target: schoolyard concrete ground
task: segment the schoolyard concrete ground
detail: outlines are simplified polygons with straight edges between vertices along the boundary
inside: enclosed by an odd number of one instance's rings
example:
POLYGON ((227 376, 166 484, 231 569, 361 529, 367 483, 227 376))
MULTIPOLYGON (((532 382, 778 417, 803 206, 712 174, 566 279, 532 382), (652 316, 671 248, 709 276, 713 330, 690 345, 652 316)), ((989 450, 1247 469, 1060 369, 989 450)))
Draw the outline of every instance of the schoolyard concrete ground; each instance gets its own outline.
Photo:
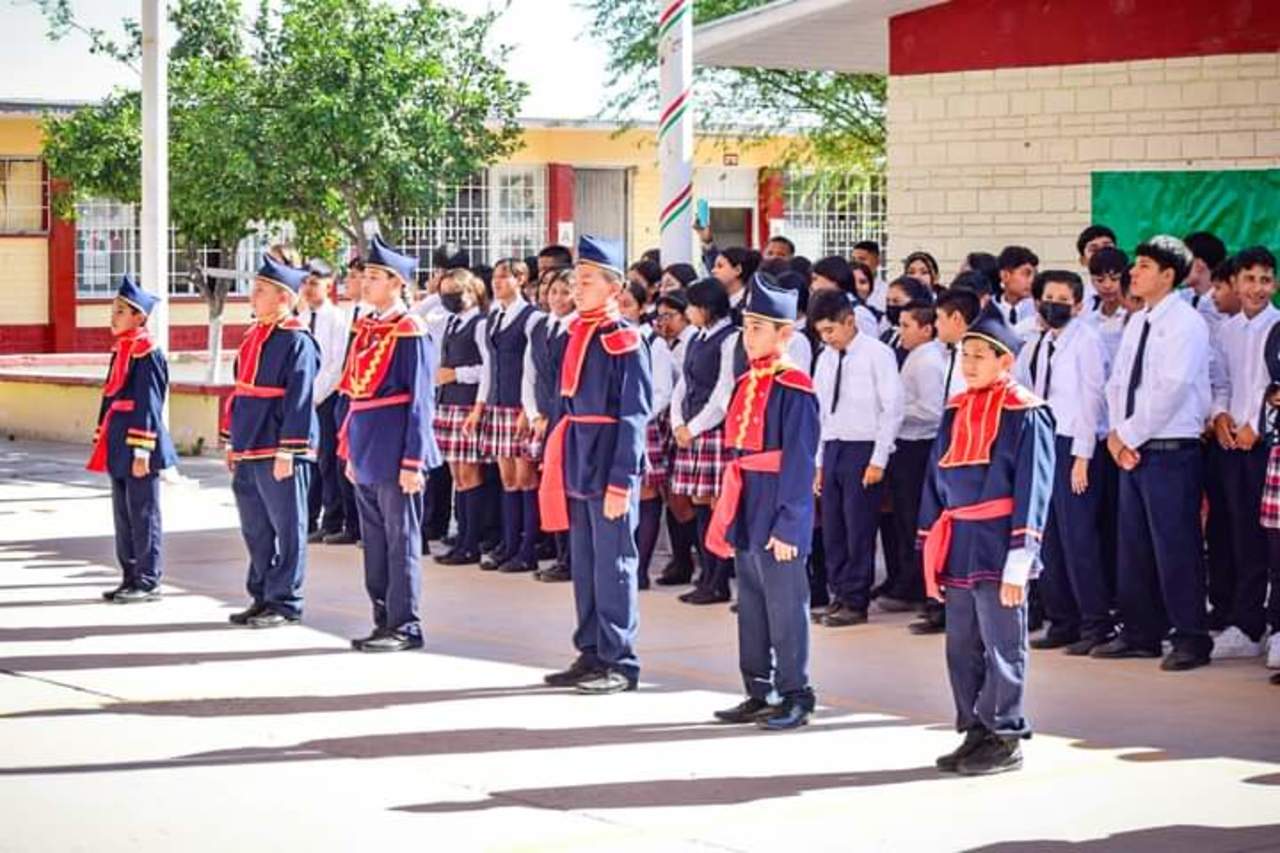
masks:
POLYGON ((231 628, 225 617, 243 604, 244 553, 225 472, 215 459, 183 460, 184 482, 165 486, 167 574, 163 601, 124 608, 103 604, 98 593, 116 584, 108 492, 102 479, 81 470, 86 448, 8 441, 0 455, 0 850, 28 851, 403 850, 731 850, 1280 851, 1280 694, 1260 662, 1221 662, 1192 673, 1162 674, 1154 661, 1103 662, 1034 652, 1029 700, 1037 735, 1025 746, 1026 770, 982 780, 935 773, 932 759, 956 743, 940 637, 911 637, 904 616, 877 615, 866 627, 814 631, 813 676, 823 705, 807 730, 784 734, 712 725, 709 714, 738 700, 734 618, 725 606, 694 608, 676 602, 677 589, 648 591, 641 596, 642 690, 609 697, 582 697, 541 687, 541 675, 570 661, 571 589, 518 577, 424 564, 425 652, 378 657, 351 652, 347 638, 368 632, 368 613, 356 548, 312 547, 304 626, 265 632, 231 628))

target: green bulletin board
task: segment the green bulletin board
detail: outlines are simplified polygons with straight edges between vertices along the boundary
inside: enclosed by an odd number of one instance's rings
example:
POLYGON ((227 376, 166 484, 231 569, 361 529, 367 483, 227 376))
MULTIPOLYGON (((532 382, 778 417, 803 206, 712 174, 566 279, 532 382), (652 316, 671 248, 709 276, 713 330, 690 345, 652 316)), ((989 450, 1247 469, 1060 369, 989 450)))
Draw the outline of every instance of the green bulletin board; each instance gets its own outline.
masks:
POLYGON ((1152 235, 1163 233, 1181 237, 1196 231, 1207 230, 1220 237, 1231 251, 1258 244, 1280 250, 1280 169, 1265 170, 1093 172, 1092 177, 1092 222, 1109 225, 1116 233, 1119 245, 1128 251, 1152 235))

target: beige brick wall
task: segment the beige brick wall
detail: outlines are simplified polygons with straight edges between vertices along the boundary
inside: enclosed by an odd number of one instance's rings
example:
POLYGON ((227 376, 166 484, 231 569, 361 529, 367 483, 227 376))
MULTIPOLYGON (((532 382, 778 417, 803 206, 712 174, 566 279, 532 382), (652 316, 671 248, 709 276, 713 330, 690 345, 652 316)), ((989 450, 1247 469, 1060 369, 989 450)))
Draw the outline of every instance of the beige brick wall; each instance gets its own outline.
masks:
POLYGON ((1074 237, 1090 220, 1092 171, 1263 168, 1280 166, 1280 67, 1273 53, 889 77, 888 93, 888 225, 890 266, 911 251, 924 248, 937 256, 946 277, 954 273, 967 251, 995 251, 1012 242, 1028 245, 1040 255, 1043 265, 1075 267, 1074 237))

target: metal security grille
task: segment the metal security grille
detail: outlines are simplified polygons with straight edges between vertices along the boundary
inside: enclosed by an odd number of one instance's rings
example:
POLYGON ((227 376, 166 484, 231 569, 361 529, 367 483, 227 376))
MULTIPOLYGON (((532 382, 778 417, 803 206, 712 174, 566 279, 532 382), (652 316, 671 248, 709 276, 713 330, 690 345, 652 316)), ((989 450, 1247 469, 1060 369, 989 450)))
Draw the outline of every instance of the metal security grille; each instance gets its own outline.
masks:
POLYGON ((38 158, 0 158, 0 233, 10 235, 40 233, 47 230, 47 182, 43 163, 38 158))
POLYGON ((574 190, 574 225, 576 235, 589 234, 616 239, 625 239, 627 235, 627 169, 577 169, 575 173, 574 190))
POLYGON ((864 240, 874 240, 884 245, 886 238, 886 188, 884 176, 879 174, 816 172, 788 172, 785 177, 784 199, 786 223, 785 234, 796 243, 798 252, 813 259, 830 255, 849 256, 855 243, 864 240))

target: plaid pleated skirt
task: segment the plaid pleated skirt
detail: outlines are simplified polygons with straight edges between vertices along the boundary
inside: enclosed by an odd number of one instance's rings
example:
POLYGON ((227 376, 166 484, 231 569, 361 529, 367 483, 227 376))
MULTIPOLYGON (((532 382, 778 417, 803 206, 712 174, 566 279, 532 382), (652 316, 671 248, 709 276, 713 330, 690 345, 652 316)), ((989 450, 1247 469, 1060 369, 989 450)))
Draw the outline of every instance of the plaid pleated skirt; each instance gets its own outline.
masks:
POLYGON ((643 486, 655 489, 663 489, 669 481, 672 462, 671 449, 672 445, 669 422, 665 411, 648 422, 646 430, 646 467, 642 482, 643 486))
POLYGON ((695 437, 690 448, 676 448, 671 483, 672 493, 696 497, 714 496, 719 492, 723 471, 729 458, 724 442, 722 427, 718 426, 695 437))
POLYGON ((530 458, 529 451, 530 434, 528 430, 519 430, 519 420, 522 408, 518 406, 487 406, 483 418, 483 432, 482 447, 489 458, 530 458))
POLYGON ((443 404, 436 409, 433 424, 437 444, 445 461, 452 463, 478 463, 485 460, 483 441, 483 417, 480 426, 469 435, 464 433, 462 427, 472 409, 470 405, 443 404))
POLYGON ((1275 445, 1270 448, 1261 503, 1260 518, 1261 526, 1268 529, 1280 529, 1280 445, 1275 445))

